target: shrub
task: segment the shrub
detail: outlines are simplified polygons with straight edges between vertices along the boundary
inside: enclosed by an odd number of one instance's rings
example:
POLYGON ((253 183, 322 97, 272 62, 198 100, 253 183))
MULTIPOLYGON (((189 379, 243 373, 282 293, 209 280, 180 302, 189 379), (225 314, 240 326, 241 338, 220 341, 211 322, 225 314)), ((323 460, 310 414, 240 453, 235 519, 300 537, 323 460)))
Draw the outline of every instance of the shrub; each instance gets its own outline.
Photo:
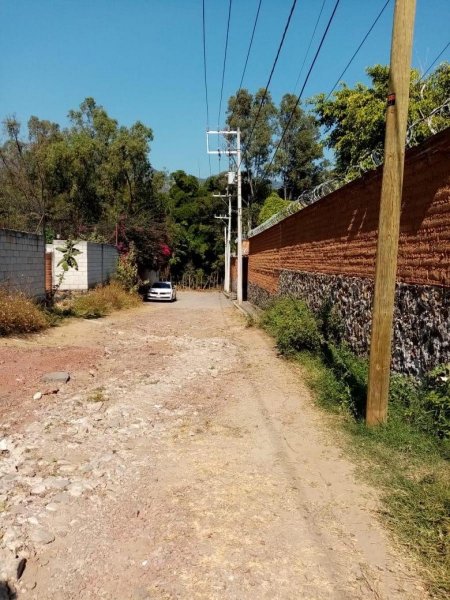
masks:
POLYGON ((321 340, 318 324, 312 312, 304 301, 291 298, 283 298, 277 300, 266 310, 262 319, 262 325, 275 337, 279 350, 284 354, 291 354, 300 350, 319 351, 321 340))
POLYGON ((108 314, 114 310, 119 310, 139 305, 141 301, 138 295, 127 291, 117 282, 113 282, 108 285, 99 287, 87 293, 74 299, 72 309, 74 315, 80 317, 89 319, 102 317, 108 314))
POLYGON ((261 209, 258 216, 258 224, 262 224, 271 217, 276 214, 291 204, 291 202, 283 199, 275 192, 272 192, 265 200, 261 209))
POLYGON ((368 373, 368 361, 353 354, 345 345, 338 346, 331 343, 325 343, 323 346, 323 352, 326 364, 333 372, 341 384, 345 385, 348 393, 348 406, 356 416, 363 416, 367 393, 368 373))
POLYGON ((136 252, 134 248, 134 244, 130 244, 130 248, 127 254, 121 255, 118 260, 116 272, 113 279, 120 284, 124 289, 130 292, 137 292, 139 285, 139 281, 136 252))
POLYGON ((433 435, 441 439, 450 439, 450 365, 442 365, 428 372, 421 381, 405 376, 396 374, 391 377, 390 390, 390 405, 393 413, 420 431, 433 435))
POLYGON ((34 302, 20 293, 10 292, 0 289, 0 335, 8 335, 22 333, 29 333, 47 328, 49 325, 44 313, 34 302))
POLYGON ((341 318, 336 308, 332 303, 330 299, 326 299, 323 303, 319 312, 318 316, 321 332, 325 340, 334 342, 339 344, 342 340, 344 331, 344 326, 341 318))

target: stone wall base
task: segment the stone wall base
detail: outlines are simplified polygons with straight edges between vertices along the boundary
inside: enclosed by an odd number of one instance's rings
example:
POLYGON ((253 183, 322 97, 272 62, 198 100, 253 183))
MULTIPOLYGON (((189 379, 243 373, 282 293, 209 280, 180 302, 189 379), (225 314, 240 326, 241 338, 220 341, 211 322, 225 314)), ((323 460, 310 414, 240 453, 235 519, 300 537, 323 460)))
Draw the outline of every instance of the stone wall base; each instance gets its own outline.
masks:
MULTIPOLYGON (((415 375, 419 375, 433 367, 450 361, 450 289, 442 287, 417 285, 398 283, 396 289, 392 367, 394 371, 415 375)), ((319 312, 325 301, 330 301, 340 318, 344 329, 344 340, 355 353, 364 356, 368 353, 370 341, 371 317, 374 285, 372 280, 363 278, 283 270, 280 274, 277 296, 291 296, 304 299, 315 313, 319 312)), ((261 307, 265 307, 275 296, 258 286, 249 282, 248 289, 248 300, 261 307)))

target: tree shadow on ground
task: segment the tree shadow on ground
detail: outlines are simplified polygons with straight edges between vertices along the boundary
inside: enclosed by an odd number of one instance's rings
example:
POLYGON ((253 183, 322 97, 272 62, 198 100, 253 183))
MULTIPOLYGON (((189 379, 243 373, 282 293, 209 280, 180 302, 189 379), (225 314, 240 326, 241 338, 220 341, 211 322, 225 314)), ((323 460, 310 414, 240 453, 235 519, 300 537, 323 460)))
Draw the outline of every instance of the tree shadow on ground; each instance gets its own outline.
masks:
POLYGON ((12 589, 8 583, 4 581, 0 581, 0 600, 17 600, 17 596, 16 592, 12 589))

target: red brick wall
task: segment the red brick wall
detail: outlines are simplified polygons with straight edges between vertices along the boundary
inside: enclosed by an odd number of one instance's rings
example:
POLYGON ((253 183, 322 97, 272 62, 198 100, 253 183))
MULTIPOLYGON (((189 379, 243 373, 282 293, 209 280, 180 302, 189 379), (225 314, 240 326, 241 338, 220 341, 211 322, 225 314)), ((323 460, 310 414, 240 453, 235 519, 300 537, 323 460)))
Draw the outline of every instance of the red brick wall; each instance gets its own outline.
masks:
MULTIPOLYGON (((374 272, 379 204, 382 169, 378 169, 353 182, 250 239, 249 282, 273 293, 277 291, 279 270, 290 270, 374 278, 374 272)), ((407 152, 406 160, 401 220, 397 280, 408 283, 450 287, 450 127, 421 145, 407 152)))

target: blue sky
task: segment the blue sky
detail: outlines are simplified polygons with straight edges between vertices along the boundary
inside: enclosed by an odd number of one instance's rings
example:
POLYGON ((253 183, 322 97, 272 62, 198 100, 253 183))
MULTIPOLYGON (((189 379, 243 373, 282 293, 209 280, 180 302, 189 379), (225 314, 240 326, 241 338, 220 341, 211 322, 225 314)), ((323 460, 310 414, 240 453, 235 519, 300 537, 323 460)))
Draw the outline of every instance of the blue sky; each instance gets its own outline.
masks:
MULTIPOLYGON (((25 124, 31 114, 67 125, 67 110, 77 107, 85 97, 91 96, 122 124, 129 125, 138 119, 153 128, 155 138, 151 150, 151 161, 156 168, 181 169, 203 177, 210 175, 205 143, 206 113, 203 77, 202 0, 0 0, 0 118, 14 114, 25 124)), ((306 89, 305 97, 329 90, 386 0, 341 0, 336 17, 306 89)), ((285 43, 270 88, 274 100, 278 103, 283 93, 297 91, 294 87, 322 0, 298 0, 285 43)), ((293 0, 263 0, 251 56, 243 86, 252 91, 265 85, 293 0)), ((450 0, 418 0, 412 65, 424 70, 428 67, 449 39, 450 0)), ((211 127, 217 126, 228 7, 228 0, 206 0, 206 30, 208 85, 211 127)), ((256 11, 258 0, 233 0, 221 122, 228 97, 236 91, 240 80, 256 11)), ((367 65, 388 62, 394 0, 390 4, 345 77, 348 84, 365 80, 364 69, 367 65)), ((311 53, 311 57, 333 7, 335 0, 327 0, 311 53)), ((219 169, 215 157, 212 161, 213 174, 219 169)), ((450 48, 441 60, 450 60, 450 48)))

